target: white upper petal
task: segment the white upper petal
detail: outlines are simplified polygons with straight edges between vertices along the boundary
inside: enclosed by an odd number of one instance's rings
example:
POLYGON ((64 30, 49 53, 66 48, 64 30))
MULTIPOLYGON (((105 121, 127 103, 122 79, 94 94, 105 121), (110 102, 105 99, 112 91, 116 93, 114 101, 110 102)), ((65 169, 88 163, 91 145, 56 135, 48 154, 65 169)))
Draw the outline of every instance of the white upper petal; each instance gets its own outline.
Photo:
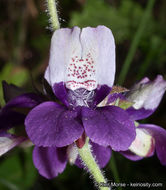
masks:
POLYGON ((83 56, 87 55, 89 52, 91 56, 93 61, 94 61, 94 65, 97 83, 101 85, 104 84, 109 85, 107 86, 112 86, 114 82, 115 72, 115 45, 114 38, 112 34, 111 30, 104 26, 99 26, 96 28, 92 28, 88 27, 83 29, 81 35, 81 42, 83 50, 83 56))
POLYGON ((46 80, 50 83, 51 87, 56 83, 61 82, 65 82, 67 88, 73 90, 80 88, 84 88, 88 90, 92 90, 98 87, 97 85, 107 84, 108 86, 112 86, 114 81, 115 69, 115 45, 113 36, 111 30, 103 26, 99 26, 96 28, 90 28, 92 27, 82 28, 82 32, 77 26, 72 29, 60 29, 55 32, 52 38, 49 65, 46 70, 45 75, 46 80))
POLYGON ((50 55, 49 64, 46 70, 45 74, 45 78, 52 87, 55 83, 61 82, 63 81, 64 83, 67 79, 66 80, 67 72, 67 67, 71 64, 72 60, 73 57, 78 56, 80 57, 81 53, 81 45, 79 40, 80 36, 80 29, 77 27, 72 28, 74 29, 60 29, 55 31, 52 37, 51 44, 50 55))

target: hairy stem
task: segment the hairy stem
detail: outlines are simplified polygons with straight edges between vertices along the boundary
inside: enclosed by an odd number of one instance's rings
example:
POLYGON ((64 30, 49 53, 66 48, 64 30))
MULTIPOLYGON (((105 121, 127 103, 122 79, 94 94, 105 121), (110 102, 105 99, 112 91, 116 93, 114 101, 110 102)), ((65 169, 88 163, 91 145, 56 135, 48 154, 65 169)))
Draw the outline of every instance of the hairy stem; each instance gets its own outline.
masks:
POLYGON ((95 160, 92 154, 89 143, 88 144, 89 139, 87 139, 85 144, 82 148, 78 148, 78 152, 84 164, 89 171, 95 181, 95 183, 98 187, 101 190, 110 190, 111 188, 108 184, 108 183, 104 176, 103 175, 103 174, 95 160))
POLYGON ((54 31, 60 28, 60 24, 58 18, 57 9, 56 8, 56 4, 55 0, 47 0, 47 5, 50 18, 52 28, 54 31))

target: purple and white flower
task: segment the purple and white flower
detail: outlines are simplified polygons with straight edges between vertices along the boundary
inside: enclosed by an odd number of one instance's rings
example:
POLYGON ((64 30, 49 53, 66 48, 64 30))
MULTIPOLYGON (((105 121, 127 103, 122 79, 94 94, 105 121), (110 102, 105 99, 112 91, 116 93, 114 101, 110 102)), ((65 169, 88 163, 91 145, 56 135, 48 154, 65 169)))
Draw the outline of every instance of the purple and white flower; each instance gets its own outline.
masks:
POLYGON ((158 106, 166 89, 166 83, 160 75, 152 82, 146 77, 133 87, 130 91, 126 92, 126 89, 121 87, 113 87, 115 72, 115 45, 113 36, 111 30, 102 25, 95 28, 88 27, 81 29, 77 27, 70 29, 60 29, 54 32, 51 43, 50 58, 49 63, 44 76, 50 86, 55 98, 50 99, 34 94, 24 94, 13 99, 7 103, 5 107, 0 110, 0 153, 1 155, 29 138, 35 146, 33 152, 33 161, 40 174, 49 179, 55 177, 64 170, 68 161, 81 167, 83 167, 78 158, 77 147, 82 148, 88 136, 92 152, 98 163, 101 168, 107 164, 111 155, 111 150, 118 151, 126 157, 132 160, 137 160, 154 155, 155 149, 161 163, 166 166, 166 131, 158 126, 150 124, 140 124, 135 121, 145 118, 152 114, 158 106), (28 137, 19 137, 6 132, 11 128, 24 123, 24 120, 28 137), (26 114, 18 111, 21 108, 29 108, 26 114))
POLYGON ((113 36, 111 30, 102 25, 95 28, 88 27, 81 29, 77 27, 70 29, 60 29, 55 31, 52 38, 49 64, 45 73, 45 78, 50 85, 55 95, 61 102, 49 101, 40 104, 30 111, 25 121, 26 131, 28 136, 35 146, 33 154, 34 163, 40 174, 48 178, 53 178, 63 171, 66 165, 69 154, 67 152, 74 142, 81 148, 84 144, 84 137, 89 136, 92 147, 92 150, 95 155, 97 160, 101 167, 104 167, 108 161, 111 153, 110 147, 116 151, 123 151, 127 150, 135 138, 136 133, 134 123, 130 118, 126 111, 116 106, 96 107, 109 93, 114 82, 115 70, 115 45, 113 36), (106 157, 101 157, 103 150, 106 157))
MULTIPOLYGON (((160 103, 166 89, 166 82, 161 75, 158 75, 154 81, 151 81, 147 78, 142 79, 140 82, 133 86, 126 96, 128 100, 133 102, 133 106, 132 107, 127 109, 127 111, 132 119, 137 120, 143 119, 148 117, 149 116, 156 110, 160 103)), ((129 148, 129 150, 125 152, 122 152, 123 155, 128 158, 132 160, 139 160, 145 157, 149 157, 153 155, 156 149, 156 151, 157 155, 161 163, 161 164, 166 165, 166 130, 162 128, 159 126, 152 124, 141 124, 137 123, 136 132, 136 137, 135 139, 129 148)))
MULTIPOLYGON (((55 177, 64 170, 68 161, 81 167, 82 165, 78 156, 77 147, 81 148, 84 146, 85 140, 88 136, 93 155, 101 168, 107 164, 111 155, 111 150, 118 151, 126 157, 132 160, 139 160, 143 158, 153 156, 155 149, 161 164, 166 165, 166 131, 158 126, 150 124, 140 124, 134 121, 146 118, 154 112, 158 106, 166 89, 166 82, 160 75, 152 82, 146 77, 138 83, 129 91, 121 87, 113 87, 115 72, 115 45, 113 36, 111 30, 102 25, 95 28, 88 27, 81 29, 77 27, 70 29, 60 29, 55 31, 52 38, 49 63, 44 76, 50 87, 53 94, 54 98, 52 99, 31 93, 18 96, 7 103, 5 107, 0 110, 0 156, 29 138, 35 146, 33 152, 33 161, 40 174, 49 179, 55 177), (12 135, 6 131, 11 128, 24 123, 28 137, 12 135), (26 114, 19 111, 20 108, 29 108, 26 114)), ((45 89, 46 96, 49 95, 45 89)))

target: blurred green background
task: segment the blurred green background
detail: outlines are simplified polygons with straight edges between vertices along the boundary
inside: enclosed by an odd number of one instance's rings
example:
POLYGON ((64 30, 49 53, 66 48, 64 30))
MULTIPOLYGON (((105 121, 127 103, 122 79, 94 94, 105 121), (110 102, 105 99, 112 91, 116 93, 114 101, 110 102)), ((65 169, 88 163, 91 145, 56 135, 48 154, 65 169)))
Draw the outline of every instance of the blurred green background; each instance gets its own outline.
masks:
MULTIPOLYGON (((116 62, 117 68, 115 84, 121 84, 128 88, 138 80, 145 76, 154 79, 157 74, 162 74, 166 80, 166 0, 75 0, 59 0, 57 6, 59 12, 61 27, 71 27, 77 25, 81 27, 90 26, 105 25, 112 29, 116 43, 116 62)), ((48 63, 51 32, 46 11, 46 4, 45 0, 0 0, 0 81, 4 80, 22 87, 32 92, 34 85, 37 89, 42 90, 42 82, 43 74, 48 63)), ((94 189, 92 181, 88 178, 88 174, 75 166, 68 165, 64 173, 53 180, 46 180, 38 174, 32 163, 32 148, 23 149, 17 148, 0 158, 0 190, 54 190, 52 189, 65 190, 74 189, 87 190, 94 189)), ((114 153, 114 160, 112 159, 105 169, 107 178, 113 181, 130 182, 158 182, 163 183, 163 187, 154 189, 166 189, 166 168, 162 166, 156 156, 136 162, 129 161, 117 153, 114 153)), ((166 95, 162 101, 159 108, 153 115, 144 122, 153 123, 166 128, 166 116, 165 112, 166 102, 166 95)), ((0 86, 0 103, 2 107, 4 103, 1 83, 0 86)))

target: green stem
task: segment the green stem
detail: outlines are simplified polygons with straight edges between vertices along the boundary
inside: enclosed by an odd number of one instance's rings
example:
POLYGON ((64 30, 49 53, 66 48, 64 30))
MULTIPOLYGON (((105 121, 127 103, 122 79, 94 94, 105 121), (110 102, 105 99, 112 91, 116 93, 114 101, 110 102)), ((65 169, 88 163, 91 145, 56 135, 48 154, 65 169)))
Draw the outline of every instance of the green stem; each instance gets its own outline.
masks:
POLYGON ((149 17, 153 8, 153 7, 155 0, 148 0, 148 2, 147 6, 143 15, 140 23, 133 40, 127 56, 124 63, 120 73, 119 78, 118 84, 122 85, 128 72, 130 66, 134 56, 139 43, 142 36, 144 32, 145 27, 147 27, 148 23, 149 17))
POLYGON ((51 22, 52 28, 54 31, 60 28, 60 23, 59 23, 57 11, 56 6, 55 0, 47 0, 48 11, 49 13, 51 22))
POLYGON ((90 146, 88 142, 89 141, 88 137, 85 144, 82 148, 78 148, 78 152, 84 164, 89 171, 93 177, 97 185, 100 190, 109 190, 111 189, 110 185, 108 188, 108 183, 104 176, 103 175, 103 174, 96 162, 91 152, 90 146))

